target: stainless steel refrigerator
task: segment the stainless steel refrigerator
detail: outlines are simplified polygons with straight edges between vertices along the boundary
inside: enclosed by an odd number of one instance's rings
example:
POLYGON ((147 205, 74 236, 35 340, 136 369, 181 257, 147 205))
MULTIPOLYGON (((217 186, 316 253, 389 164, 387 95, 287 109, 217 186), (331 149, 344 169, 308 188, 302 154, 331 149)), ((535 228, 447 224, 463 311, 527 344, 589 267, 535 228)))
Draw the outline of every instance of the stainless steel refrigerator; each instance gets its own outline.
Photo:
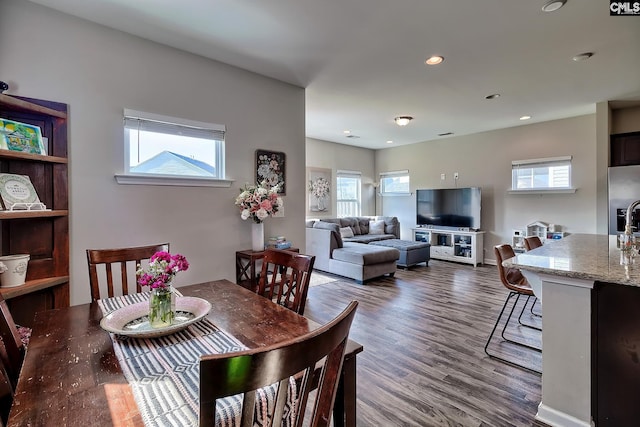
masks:
MULTIPOLYGON (((633 202, 640 199, 640 165, 626 166, 610 167, 608 171, 608 188, 609 210, 609 234, 617 234, 624 231, 626 211, 628 206, 633 202)), ((640 208, 635 210, 632 220, 632 224, 637 228, 632 229, 636 233, 640 233, 640 208)))

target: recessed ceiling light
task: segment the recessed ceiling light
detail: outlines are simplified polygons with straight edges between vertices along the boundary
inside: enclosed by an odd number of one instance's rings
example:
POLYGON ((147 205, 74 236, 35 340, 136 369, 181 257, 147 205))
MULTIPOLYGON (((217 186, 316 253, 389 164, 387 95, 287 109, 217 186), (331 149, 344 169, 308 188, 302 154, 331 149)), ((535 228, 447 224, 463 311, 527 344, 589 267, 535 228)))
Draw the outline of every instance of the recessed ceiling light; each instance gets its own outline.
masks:
POLYGON ((346 135, 350 134, 352 132, 349 130, 345 130, 342 132, 346 135))
POLYGON ((552 12, 557 10, 564 6, 567 0, 552 0, 545 3, 542 7, 542 11, 547 12, 552 12))
POLYGON ((391 144, 394 142, 391 140, 387 140, 386 142, 387 144, 391 144))
POLYGON ((441 63, 444 61, 444 57, 440 56, 432 56, 426 60, 425 63, 428 65, 436 65, 441 63))
POLYGON ((523 115, 525 116, 522 116, 518 119, 523 120, 527 120, 531 119, 531 116, 527 115, 523 115))
POLYGON ((577 62, 586 60, 592 57, 594 53, 590 52, 584 52, 573 57, 572 60, 577 62))
POLYGON ((400 116, 395 118, 394 119, 395 123, 400 126, 406 126, 412 119, 413 121, 413 117, 409 116, 400 116))
POLYGON ((490 100, 499 98, 501 95, 497 93, 493 94, 492 94, 485 97, 485 99, 490 100))

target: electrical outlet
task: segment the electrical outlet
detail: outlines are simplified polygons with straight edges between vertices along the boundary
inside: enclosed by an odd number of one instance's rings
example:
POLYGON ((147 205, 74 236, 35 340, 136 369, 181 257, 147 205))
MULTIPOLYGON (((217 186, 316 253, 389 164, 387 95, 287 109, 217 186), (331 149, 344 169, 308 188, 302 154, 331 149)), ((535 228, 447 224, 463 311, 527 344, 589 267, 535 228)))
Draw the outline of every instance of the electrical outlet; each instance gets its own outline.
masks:
POLYGON ((458 172, 455 172, 454 175, 454 180, 458 180, 459 176, 458 172))
POLYGON ((445 180, 446 178, 446 176, 443 172, 440 176, 441 181, 442 180, 445 180))

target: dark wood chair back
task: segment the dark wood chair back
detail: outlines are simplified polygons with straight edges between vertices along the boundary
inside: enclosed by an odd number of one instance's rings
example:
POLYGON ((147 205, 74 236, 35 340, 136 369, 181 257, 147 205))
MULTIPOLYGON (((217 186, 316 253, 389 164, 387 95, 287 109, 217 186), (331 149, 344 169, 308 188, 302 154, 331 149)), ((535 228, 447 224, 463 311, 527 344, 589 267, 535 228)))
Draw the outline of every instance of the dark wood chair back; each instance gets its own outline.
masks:
POLYGON ((543 244, 541 240, 538 236, 527 236, 529 237, 525 237, 524 242, 526 250, 529 251, 538 247, 542 246, 543 244))
POLYGON ((526 295, 530 296, 534 295, 530 285, 519 269, 505 267, 502 265, 503 261, 515 256, 515 253, 511 245, 507 244, 494 246, 494 251, 496 258, 496 262, 500 278, 504 286, 510 290, 526 295))
POLYGON ((141 292, 141 288, 134 276, 138 266, 143 260, 147 260, 154 254, 159 251, 169 251, 169 243, 127 248, 107 249, 87 249, 87 255, 92 302, 101 298, 100 285, 98 269, 98 265, 103 264, 106 279, 107 295, 109 298, 115 296, 114 289, 113 266, 120 271, 120 277, 119 282, 121 286, 122 295, 129 294, 129 279, 132 277, 135 284, 135 292, 141 292))
POLYGON ((315 256, 306 255, 284 250, 268 249, 264 254, 262 267, 256 292, 261 295, 302 315, 304 314, 309 284, 315 260, 315 256))
POLYGON ((15 389, 25 353, 25 347, 20 337, 19 333, 8 306, 0 293, 0 335, 2 339, 0 346, 0 360, 2 363, 2 371, 8 385, 10 386, 12 395, 15 389))
POLYGON ((288 399, 287 394, 290 377, 295 376, 299 383, 295 418, 295 426, 302 426, 305 416, 311 417, 311 421, 303 424, 317 427, 329 426, 342 367, 344 353, 350 329, 358 303, 353 300, 340 315, 325 325, 303 336, 268 347, 233 353, 202 356, 200 360, 200 426, 214 426, 216 401, 221 398, 244 393, 241 427, 253 426, 257 390, 273 384, 277 384, 275 401, 270 411, 270 425, 280 426, 288 399), (305 411, 311 390, 318 384, 312 411, 305 411), (322 365, 321 369, 316 370, 316 365, 322 365))

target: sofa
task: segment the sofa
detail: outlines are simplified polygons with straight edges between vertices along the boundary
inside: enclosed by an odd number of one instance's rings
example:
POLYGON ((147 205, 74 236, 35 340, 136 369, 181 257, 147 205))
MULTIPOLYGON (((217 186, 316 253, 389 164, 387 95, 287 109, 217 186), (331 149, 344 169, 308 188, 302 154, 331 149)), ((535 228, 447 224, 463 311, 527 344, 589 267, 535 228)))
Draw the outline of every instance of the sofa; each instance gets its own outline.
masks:
POLYGON ((385 275, 394 276, 396 269, 396 262, 400 257, 400 251, 392 247, 379 246, 366 244, 377 241, 395 239, 400 239, 400 225, 396 217, 348 217, 346 218, 323 218, 319 220, 307 220, 306 225, 306 249, 305 253, 316 257, 314 269, 351 278, 362 284, 367 280, 385 275))

